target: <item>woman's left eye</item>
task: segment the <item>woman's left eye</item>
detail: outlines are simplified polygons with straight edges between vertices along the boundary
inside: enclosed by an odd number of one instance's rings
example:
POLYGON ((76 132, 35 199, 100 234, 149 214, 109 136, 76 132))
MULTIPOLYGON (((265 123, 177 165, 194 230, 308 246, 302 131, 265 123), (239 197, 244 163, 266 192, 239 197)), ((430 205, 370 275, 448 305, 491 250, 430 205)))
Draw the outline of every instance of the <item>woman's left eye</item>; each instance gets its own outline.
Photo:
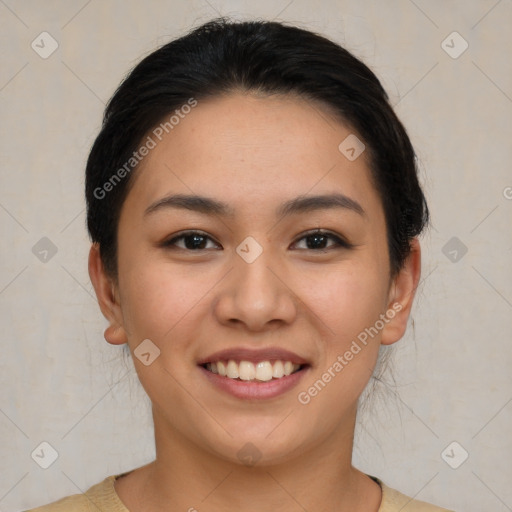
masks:
POLYGON ((324 250, 337 247, 351 248, 353 246, 341 238, 327 231, 319 230, 315 230, 315 231, 308 233, 300 238, 295 244, 296 244, 304 240, 306 241, 306 246, 302 249, 311 250, 324 250), (326 244, 329 239, 334 242, 334 243, 327 247, 326 244))

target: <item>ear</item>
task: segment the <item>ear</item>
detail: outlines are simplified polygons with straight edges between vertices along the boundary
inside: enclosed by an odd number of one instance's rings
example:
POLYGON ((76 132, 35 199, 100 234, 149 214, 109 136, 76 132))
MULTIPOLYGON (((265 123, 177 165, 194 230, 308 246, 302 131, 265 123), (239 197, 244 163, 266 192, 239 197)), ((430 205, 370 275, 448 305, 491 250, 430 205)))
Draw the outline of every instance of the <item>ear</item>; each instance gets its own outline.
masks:
POLYGON ((104 335, 107 342, 115 345, 127 343, 127 338, 123 323, 123 318, 117 291, 117 286, 111 278, 106 273, 101 259, 99 245, 95 242, 91 247, 89 255, 88 265, 89 275, 94 288, 101 311, 110 324, 105 331, 104 335))
POLYGON ((419 282, 421 271, 421 249, 418 239, 415 238, 410 241, 411 251, 402 268, 394 279, 390 287, 386 316, 390 319, 383 329, 381 339, 381 344, 385 345, 389 345, 401 339, 405 333, 415 294, 419 282))

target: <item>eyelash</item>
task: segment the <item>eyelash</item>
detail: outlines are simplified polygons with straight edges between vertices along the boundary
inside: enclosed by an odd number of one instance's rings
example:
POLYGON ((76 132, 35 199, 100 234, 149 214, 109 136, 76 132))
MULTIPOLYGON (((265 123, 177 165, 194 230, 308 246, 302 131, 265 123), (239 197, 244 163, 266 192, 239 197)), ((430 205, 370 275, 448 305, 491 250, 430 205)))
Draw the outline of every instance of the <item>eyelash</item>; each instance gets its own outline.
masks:
MULTIPOLYGON (((301 249, 316 252, 325 252, 334 248, 339 248, 350 249, 355 246, 342 238, 326 230, 317 229, 305 233, 293 243, 295 244, 304 239, 315 236, 320 236, 329 238, 335 242, 335 245, 332 245, 326 248, 318 249, 301 249)), ((215 242, 210 236, 200 231, 193 230, 183 232, 179 235, 165 241, 161 245, 165 248, 176 248, 187 251, 196 252, 200 252, 208 249, 189 249, 182 247, 177 247, 176 242, 179 240, 196 235, 198 235, 203 238, 209 239, 215 242)))

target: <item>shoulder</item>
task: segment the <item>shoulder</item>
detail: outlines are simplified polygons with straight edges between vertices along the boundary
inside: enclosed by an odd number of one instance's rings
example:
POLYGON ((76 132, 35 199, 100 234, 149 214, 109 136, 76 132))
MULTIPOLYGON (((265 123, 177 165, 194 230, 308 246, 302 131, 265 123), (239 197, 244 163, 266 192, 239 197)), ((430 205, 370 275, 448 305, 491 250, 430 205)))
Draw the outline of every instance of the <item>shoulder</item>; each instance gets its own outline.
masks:
POLYGON ((378 512, 449 512, 454 512, 447 509, 439 507, 423 501, 416 500, 388 486, 381 480, 376 477, 370 476, 382 487, 382 501, 378 512))
POLYGON ((84 493, 71 495, 54 502, 35 508, 31 509, 25 512, 98 512, 99 509, 103 512, 129 512, 120 500, 115 491, 114 485, 114 481, 119 475, 112 475, 91 487, 84 493))

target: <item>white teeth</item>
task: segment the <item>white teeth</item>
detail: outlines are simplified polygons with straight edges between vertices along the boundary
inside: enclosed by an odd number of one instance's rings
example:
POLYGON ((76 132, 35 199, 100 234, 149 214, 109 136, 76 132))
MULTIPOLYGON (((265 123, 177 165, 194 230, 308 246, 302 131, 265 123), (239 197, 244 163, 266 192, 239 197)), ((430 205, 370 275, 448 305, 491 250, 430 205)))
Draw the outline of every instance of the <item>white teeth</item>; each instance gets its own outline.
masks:
POLYGON ((233 379, 239 379, 245 381, 251 381, 255 380, 262 381, 268 381, 290 375, 300 368, 300 364, 294 364, 288 360, 284 362, 279 360, 274 362, 273 364, 268 361, 262 361, 255 364, 248 361, 240 361, 239 363, 230 359, 227 363, 223 361, 219 361, 207 364, 206 368, 213 373, 217 373, 221 376, 233 379))
POLYGON ((284 376, 284 366, 282 362, 283 361, 276 361, 273 366, 273 372, 272 376, 275 378, 280 378, 284 376))
POLYGON ((293 370, 293 365, 291 362, 287 361, 284 364, 284 374, 287 376, 291 374, 293 370))
POLYGON ((270 381, 273 376, 273 369, 272 364, 268 361, 265 361, 257 363, 256 368, 256 374, 255 376, 257 380, 264 381, 270 381))
POLYGON ((234 361, 230 360, 227 365, 226 370, 226 376, 230 378, 235 379, 239 378, 239 368, 238 364, 234 361))
POLYGON ((241 361, 239 365, 239 369, 238 370, 240 379, 245 381, 254 380, 254 379, 256 375, 256 371, 253 363, 251 362, 245 361, 241 361))

